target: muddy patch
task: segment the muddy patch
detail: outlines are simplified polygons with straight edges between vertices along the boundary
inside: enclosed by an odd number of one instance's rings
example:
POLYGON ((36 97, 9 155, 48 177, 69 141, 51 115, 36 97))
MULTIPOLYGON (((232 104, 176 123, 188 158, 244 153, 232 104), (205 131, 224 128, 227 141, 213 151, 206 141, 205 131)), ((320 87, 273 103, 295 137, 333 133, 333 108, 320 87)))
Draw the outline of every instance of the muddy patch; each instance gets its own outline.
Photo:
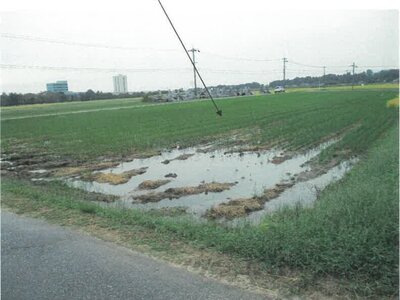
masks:
POLYGON ((236 184, 234 183, 224 183, 213 182, 209 183, 204 183, 197 186, 189 187, 169 188, 163 192, 155 193, 150 193, 142 195, 136 196, 131 197, 135 202, 144 203, 153 202, 157 202, 163 199, 173 199, 180 198, 184 196, 202 194, 202 193, 206 194, 211 193, 219 193, 229 189, 236 184))
POLYGON ((265 202, 276 198, 287 189, 293 186, 294 182, 288 183, 282 183, 276 184, 273 188, 265 189, 261 196, 255 196, 251 198, 234 199, 228 202, 222 203, 207 210, 204 216, 210 219, 216 219, 221 218, 232 219, 245 216, 255 211, 262 210, 264 207, 265 202))
POLYGON ((169 173, 164 176, 166 178, 177 178, 177 174, 175 173, 169 173))
POLYGON ((314 161, 313 161, 308 164, 311 167, 308 169, 303 171, 298 174, 296 174, 296 181, 301 182, 316 178, 325 174, 331 169, 340 164, 339 160, 334 159, 330 161, 323 164, 320 164, 314 161))
POLYGON ((217 206, 213 207, 206 211, 204 216, 210 219, 217 219, 221 218, 232 219, 241 217, 245 216, 254 211, 261 210, 263 207, 263 201, 256 197, 251 198, 243 199, 238 199, 232 200, 226 203, 222 203, 217 206))
POLYGON ((179 160, 183 161, 181 160, 186 160, 196 154, 194 153, 189 153, 185 154, 182 154, 177 157, 176 157, 172 159, 167 159, 161 162, 164 164, 168 164, 173 161, 179 160))
POLYGON ((271 163, 276 164, 280 164, 290 159, 293 156, 287 155, 283 155, 281 156, 276 156, 272 158, 271 163))
POLYGON ((101 173, 103 172, 94 173, 82 176, 82 179, 88 181, 94 181, 100 183, 107 183, 113 185, 117 185, 126 183, 134 176, 140 175, 145 173, 147 169, 148 168, 139 168, 141 169, 136 169, 123 172, 118 174, 119 173, 101 173))
POLYGON ((146 180, 144 181, 138 185, 138 189, 141 190, 150 190, 158 188, 161 186, 166 184, 170 182, 172 180, 146 180))
POLYGON ((49 171, 52 176, 59 177, 66 177, 77 176, 85 173, 97 171, 114 167, 118 165, 119 163, 109 161, 111 162, 103 162, 90 164, 86 165, 67 167, 57 168, 49 171))

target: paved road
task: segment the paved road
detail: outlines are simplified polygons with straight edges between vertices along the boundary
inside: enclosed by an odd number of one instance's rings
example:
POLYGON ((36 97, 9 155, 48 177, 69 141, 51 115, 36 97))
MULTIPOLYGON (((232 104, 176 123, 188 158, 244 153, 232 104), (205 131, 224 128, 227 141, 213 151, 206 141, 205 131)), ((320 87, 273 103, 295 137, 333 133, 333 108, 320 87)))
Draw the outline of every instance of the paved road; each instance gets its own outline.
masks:
POLYGON ((52 299, 147 299, 186 299, 266 299, 262 296, 238 289, 168 265, 149 258, 144 255, 127 249, 59 226, 51 225, 41 220, 18 216, 8 212, 1 211, 1 232, 1 299, 52 299))

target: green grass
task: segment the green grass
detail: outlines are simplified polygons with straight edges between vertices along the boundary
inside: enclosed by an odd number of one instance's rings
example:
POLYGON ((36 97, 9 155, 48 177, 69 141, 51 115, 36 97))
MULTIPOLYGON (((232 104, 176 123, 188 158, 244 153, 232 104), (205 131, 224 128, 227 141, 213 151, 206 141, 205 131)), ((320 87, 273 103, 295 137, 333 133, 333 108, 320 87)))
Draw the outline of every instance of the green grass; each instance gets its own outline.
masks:
POLYGON ((30 199, 28 211, 37 211, 44 207, 57 208, 62 211, 71 210, 100 217, 109 226, 141 226, 150 230, 154 230, 165 238, 175 238, 192 243, 198 247, 207 247, 262 263, 266 269, 275 270, 290 268, 304 272, 304 279, 295 288, 310 287, 322 276, 331 276, 339 279, 351 298, 356 296, 377 298, 395 296, 398 290, 398 128, 394 127, 368 151, 368 157, 352 169, 346 178, 332 185, 323 192, 318 202, 311 208, 285 209, 267 218, 258 226, 245 225, 240 228, 226 228, 213 223, 200 223, 189 218, 166 217, 134 210, 110 208, 106 208, 80 200, 87 198, 86 194, 57 183, 41 186, 36 186, 29 183, 7 179, 2 181, 3 202, 8 206, 19 206, 13 201, 7 200, 9 194, 30 199))
POLYGON ((142 102, 142 98, 126 98, 122 99, 113 99, 90 101, 77 101, 71 102, 53 103, 39 104, 23 105, 15 106, 1 107, 1 119, 21 117, 35 116, 45 114, 65 113, 70 112, 75 112, 85 110, 92 110, 113 108, 120 107, 142 105, 147 104, 142 102))
MULTIPOLYGON (((318 88, 320 87, 310 88, 306 87, 292 88, 287 88, 288 93, 289 92, 315 92, 323 90, 332 91, 348 90, 352 90, 352 86, 350 85, 347 85, 343 86, 330 86, 324 87, 318 88)), ((359 85, 354 85, 353 89, 356 90, 371 90, 390 89, 394 89, 398 90, 399 88, 399 84, 397 83, 379 83, 375 84, 359 85)))
POLYGON ((2 143, 3 151, 12 151, 14 146, 27 145, 30 152, 44 152, 86 159, 104 155, 127 154, 134 152, 173 146, 177 143, 184 145, 191 145, 204 141, 216 139, 218 135, 226 134, 233 130, 246 130, 256 133, 259 129, 259 134, 252 135, 254 142, 268 143, 279 141, 281 145, 294 150, 306 148, 319 143, 321 139, 352 126, 358 127, 349 133, 344 140, 335 146, 340 149, 347 148, 356 152, 363 151, 378 137, 397 121, 398 113, 396 109, 386 108, 386 101, 397 96, 397 91, 378 91, 373 91, 306 93, 290 93, 283 95, 276 95, 245 97, 218 101, 224 112, 223 117, 217 117, 210 102, 201 102, 145 107, 108 111, 100 111, 88 113, 2 121, 2 143))

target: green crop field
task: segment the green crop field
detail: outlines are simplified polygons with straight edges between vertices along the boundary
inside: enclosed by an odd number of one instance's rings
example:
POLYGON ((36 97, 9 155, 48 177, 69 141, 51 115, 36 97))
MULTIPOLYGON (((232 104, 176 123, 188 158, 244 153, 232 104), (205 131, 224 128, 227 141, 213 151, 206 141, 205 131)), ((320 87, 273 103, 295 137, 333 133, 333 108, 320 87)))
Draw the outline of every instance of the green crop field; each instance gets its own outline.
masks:
MULTIPOLYGON (((397 91, 373 91, 306 93, 293 93, 282 95, 257 96, 218 100, 224 114, 222 118, 215 114, 209 101, 144 107, 134 107, 125 109, 97 111, 79 114, 60 115, 2 121, 2 151, 11 152, 14 146, 26 144, 27 151, 42 152, 88 159, 103 155, 124 154, 172 146, 178 143, 184 146, 216 139, 235 130, 247 130, 254 133, 251 142, 276 143, 291 149, 300 149, 309 147, 318 143, 324 138, 342 131, 347 128, 354 127, 336 147, 345 147, 356 152, 361 152, 367 149, 372 142, 397 122, 397 110, 386 108, 386 102, 398 95, 397 91)), ((64 107, 59 106, 57 112, 64 112, 64 107)), ((26 116, 26 110, 20 114, 26 116)))
POLYGON ((337 86, 326 86, 310 88, 306 87, 290 88, 287 89, 288 92, 308 92, 329 91, 351 90, 361 90, 366 91, 370 90, 391 89, 398 89, 400 84, 396 83, 377 83, 375 84, 359 85, 355 85, 352 87, 351 85, 337 86))
POLYGON ((309 288, 317 279, 326 278, 337 280, 349 298, 385 298, 396 297, 398 288, 398 107, 388 107, 387 102, 398 97, 398 89, 331 90, 245 97, 216 100, 223 111, 223 117, 216 116, 210 101, 203 101, 140 107, 139 102, 125 100, 90 103, 68 103, 60 105, 19 107, 2 109, 1 139, 2 155, 32 153, 84 161, 142 153, 173 147, 178 144, 183 147, 208 142, 227 142, 234 135, 242 137, 242 142, 251 145, 279 146, 291 151, 304 151, 332 137, 341 137, 340 141, 320 153, 321 161, 359 156, 360 161, 343 179, 325 189, 314 207, 287 209, 266 217, 260 225, 249 225, 239 228, 228 228, 212 222, 198 222, 189 218, 173 218, 120 209, 110 209, 85 202, 85 195, 61 184, 36 185, 20 179, 2 178, 2 202, 11 207, 16 205, 10 198, 19 197, 33 199, 34 205, 28 206, 33 210, 45 208, 89 212, 116 226, 117 221, 126 226, 140 226, 203 248, 211 248, 221 252, 257 262, 269 270, 295 270, 305 273, 302 281, 293 284, 300 288, 309 288), (60 114, 92 108, 92 112, 60 114), (54 114, 40 117, 28 117, 37 114, 54 114), (108 109, 120 106, 118 110, 108 109))
POLYGON ((139 105, 144 105, 145 103, 141 102, 141 98, 127 98, 123 99, 110 99, 104 100, 71 102, 53 103, 44 104, 24 105, 4 107, 1 108, 1 119, 15 118, 19 118, 50 114, 64 113, 84 111, 103 109, 114 109, 124 107, 129 107, 139 105))

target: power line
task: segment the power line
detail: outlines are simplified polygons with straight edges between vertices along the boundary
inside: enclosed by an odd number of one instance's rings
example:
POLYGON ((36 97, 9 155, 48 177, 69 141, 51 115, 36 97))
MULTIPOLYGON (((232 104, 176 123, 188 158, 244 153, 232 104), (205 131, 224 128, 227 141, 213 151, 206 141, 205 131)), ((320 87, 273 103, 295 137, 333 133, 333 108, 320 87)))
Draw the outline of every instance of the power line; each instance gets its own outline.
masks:
POLYGON ((398 66, 357 66, 360 68, 392 68, 397 69, 400 67, 398 66))
POLYGON ((159 3, 161 7, 171 26, 179 40, 185 52, 185 53, 189 59, 201 81, 216 110, 216 113, 220 116, 222 116, 222 110, 219 109, 207 87, 195 65, 190 56, 183 42, 173 24, 167 13, 160 0, 158 0, 158 4, 159 3))
MULTIPOLYGON (((35 42, 41 42, 74 46, 96 48, 115 49, 119 50, 150 51, 180 51, 177 49, 160 48, 144 47, 132 47, 126 46, 110 45, 98 43, 90 43, 64 40, 42 37, 27 35, 21 35, 10 33, 0 33, 1 38, 13 39, 30 41, 35 42)), ((228 60, 244 61, 255 62, 270 62, 281 61, 281 59, 262 59, 239 57, 234 57, 226 56, 206 51, 202 51, 202 53, 208 55, 217 57, 228 60)), ((358 68, 399 68, 399 66, 389 65, 363 65, 358 68)), ((324 66, 319 65, 306 64, 291 60, 290 59, 289 63, 306 67, 313 68, 323 68, 324 66)), ((349 66, 345 65, 326 65, 324 67, 335 68, 345 68, 349 66)))
POLYGON ((321 69, 329 67, 330 68, 345 68, 349 66, 345 65, 314 65, 301 63, 291 60, 288 63, 311 68, 317 68, 321 69))
POLYGON ((7 33, 0 33, 0 37, 4 38, 22 40, 37 42, 42 42, 55 44, 59 44, 71 46, 87 47, 94 48, 116 49, 121 50, 126 50, 133 51, 131 50, 139 51, 143 51, 143 50, 147 51, 151 50, 156 51, 179 51, 176 49, 161 49, 146 47, 135 47, 123 46, 109 45, 97 43, 91 43, 72 41, 68 41, 64 40, 47 38, 43 37, 38 37, 26 35, 19 35, 7 33))
MULTIPOLYGON (((87 67, 78 67, 56 66, 29 65, 19 64, 0 64, 0 69, 28 69, 50 71, 77 71, 100 72, 130 72, 134 73, 147 72, 188 72, 192 69, 188 68, 109 68, 87 67)), ((281 71, 276 69, 270 70, 251 71, 247 71, 242 69, 223 69, 201 68, 200 70, 204 72, 215 73, 223 73, 246 74, 257 74, 276 73, 280 73, 281 71)))
POLYGON ((216 54, 211 52, 207 52, 203 51, 203 53, 208 55, 217 57, 228 60, 244 61, 259 62, 268 62, 281 61, 281 59, 259 59, 251 58, 237 57, 223 56, 225 55, 216 54))
POLYGON ((315 68, 323 68, 323 66, 311 65, 300 63, 296 62, 292 60, 290 60, 290 63, 293 64, 302 66, 306 67, 315 68))
MULTIPOLYGON (((90 43, 74 41, 70 41, 64 40, 41 37, 26 35, 20 35, 9 33, 0 33, 0 37, 4 38, 21 40, 37 42, 41 42, 74 46, 86 47, 97 48, 116 49, 121 50, 134 50, 138 51, 142 50, 165 51, 180 51, 177 49, 160 48, 142 47, 135 47, 121 46, 111 45, 96 43, 90 43)), ((203 52, 204 54, 217 57, 228 60, 246 61, 259 62, 267 62, 280 61, 280 59, 258 59, 254 58, 234 57, 226 56, 210 52, 203 52)))
POLYGON ((28 65, 6 64, 0 64, 0 68, 5 69, 31 69, 40 70, 63 71, 79 71, 102 72, 158 72, 182 71, 190 71, 190 68, 167 68, 163 69, 159 68, 145 68, 141 69, 135 68, 105 68, 83 67, 76 67, 54 66, 48 66, 28 65))

